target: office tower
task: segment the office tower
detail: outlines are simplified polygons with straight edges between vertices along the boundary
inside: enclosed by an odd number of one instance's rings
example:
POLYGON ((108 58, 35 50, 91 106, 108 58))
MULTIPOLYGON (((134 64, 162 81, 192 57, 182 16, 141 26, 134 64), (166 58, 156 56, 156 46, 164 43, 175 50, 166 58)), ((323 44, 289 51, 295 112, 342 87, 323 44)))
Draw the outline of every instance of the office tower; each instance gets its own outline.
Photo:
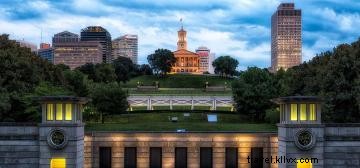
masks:
POLYGON ((54 48, 54 64, 64 64, 68 66, 72 69, 74 69, 87 63, 91 63, 95 64, 103 62, 102 61, 102 47, 100 43, 96 42, 89 41, 89 42, 64 43, 58 43, 54 48))
POLYGON ((47 60, 52 63, 53 63, 53 60, 54 52, 53 48, 49 47, 50 48, 40 48, 37 52, 38 55, 43 58, 47 60))
POLYGON ((196 52, 199 56, 199 70, 201 73, 208 72, 209 70, 209 63, 210 49, 206 48, 208 47, 202 46, 197 49, 196 48, 196 52))
POLYGON ((87 63, 94 63, 92 64, 101 63, 103 60, 102 45, 96 41, 79 41, 78 35, 73 33, 67 32, 60 32, 62 33, 55 34, 53 38, 53 50, 54 54, 53 61, 54 64, 64 64, 68 66, 72 69, 83 65, 87 63))
POLYGON ((89 27, 82 29, 81 32, 80 41, 92 41, 99 42, 101 45, 102 46, 103 62, 108 63, 110 63, 112 60, 112 45, 111 36, 109 32, 105 29, 103 27, 97 26, 89 26, 89 27))
POLYGON ((55 34, 52 40, 53 46, 57 43, 62 43, 67 42, 72 43, 79 42, 79 35, 77 34, 72 33, 68 31, 64 31, 62 32, 61 32, 57 34, 55 34))
POLYGON ((19 46, 20 44, 20 47, 24 47, 30 49, 32 53, 33 52, 36 53, 37 51, 37 45, 27 41, 23 40, 16 40, 16 42, 19 46))
POLYGON ((113 59, 115 59, 119 57, 123 57, 130 58, 134 64, 137 64, 138 58, 138 36, 136 35, 130 35, 128 34, 117 38, 112 41, 112 43, 113 51, 112 49, 113 59))
POLYGON ((271 71, 275 72, 281 68, 285 70, 292 67, 300 64, 302 59, 302 23, 301 16, 302 14, 300 9, 295 9, 294 3, 281 3, 278 7, 277 11, 272 15, 271 45, 271 71))

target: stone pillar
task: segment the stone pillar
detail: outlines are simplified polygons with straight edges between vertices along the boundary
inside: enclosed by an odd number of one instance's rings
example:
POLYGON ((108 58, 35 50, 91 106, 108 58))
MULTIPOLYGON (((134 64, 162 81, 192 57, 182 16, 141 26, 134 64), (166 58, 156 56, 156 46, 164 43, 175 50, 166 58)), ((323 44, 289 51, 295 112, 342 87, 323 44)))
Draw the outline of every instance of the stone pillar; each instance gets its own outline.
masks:
POLYGON ((191 146, 187 148, 188 152, 187 154, 188 156, 188 168, 200 168, 200 164, 199 166, 200 160, 200 152, 199 147, 193 146, 191 146))
POLYGON ((148 168, 149 166, 150 160, 149 162, 150 153, 148 143, 144 143, 144 144, 148 144, 140 147, 137 147, 137 167, 140 168, 148 168))
POLYGON ((48 96, 40 98, 40 102, 42 105, 43 109, 42 123, 39 124, 39 147, 40 151, 39 160, 39 168, 47 168, 51 166, 51 164, 56 162, 60 164, 64 164, 68 168, 84 168, 84 125, 82 122, 82 105, 86 103, 86 99, 77 97, 65 96, 48 96))
POLYGON ((173 100, 171 96, 170 98, 170 110, 174 109, 173 108, 173 100))
POLYGON ((224 168, 225 166, 225 148, 223 147, 214 147, 213 150, 213 168, 224 168))
POLYGON ((174 168, 175 166, 175 148, 170 145, 171 146, 166 146, 162 148, 162 167, 165 168, 174 168))
POLYGON ((191 110, 194 110, 194 99, 195 98, 191 97, 191 110))
POLYGON ((148 97, 147 110, 152 110, 151 107, 152 106, 151 103, 151 96, 148 97))

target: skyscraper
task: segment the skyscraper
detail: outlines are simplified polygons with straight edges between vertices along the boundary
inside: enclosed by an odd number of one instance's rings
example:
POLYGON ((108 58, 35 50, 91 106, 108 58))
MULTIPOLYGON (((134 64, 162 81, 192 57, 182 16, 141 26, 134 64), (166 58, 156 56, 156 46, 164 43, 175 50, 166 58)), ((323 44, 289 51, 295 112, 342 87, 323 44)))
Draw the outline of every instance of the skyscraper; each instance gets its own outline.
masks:
POLYGON ((62 32, 54 35, 53 40, 53 53, 54 51, 53 62, 55 64, 64 64, 68 66, 72 69, 78 67, 87 63, 101 63, 103 60, 103 55, 102 50, 103 48, 100 42, 94 41, 79 41, 79 35, 72 33, 65 31, 67 32, 62 32))
POLYGON ((206 48, 208 47, 202 46, 197 49, 196 48, 196 52, 199 56, 199 68, 200 72, 204 73, 205 72, 209 72, 209 63, 210 49, 206 48))
POLYGON ((281 3, 278 7, 277 11, 272 15, 272 19, 271 24, 272 24, 271 37, 271 71, 275 72, 281 68, 286 69, 296 66, 300 64, 302 60, 302 21, 301 17, 302 13, 300 9, 295 9, 295 3, 281 3))
POLYGON ((41 43, 40 48, 41 49, 37 50, 37 53, 40 57, 45 59, 52 63, 53 63, 53 57, 54 55, 53 48, 50 47, 50 43, 49 45, 42 45, 46 43, 41 43))
POLYGON ((130 35, 128 34, 117 38, 112 41, 112 49, 113 59, 115 59, 119 57, 123 57, 130 58, 134 64, 137 64, 138 58, 138 36, 136 35, 130 35))
POLYGON ((79 35, 77 34, 72 33, 68 31, 65 31, 55 34, 52 40, 53 46, 57 43, 72 42, 72 43, 80 41, 79 40, 79 35))
POLYGON ((108 63, 110 63, 112 60, 112 45, 111 36, 109 32, 107 30, 100 26, 90 26, 81 30, 81 34, 80 41, 92 41, 99 42, 101 45, 102 46, 103 62, 108 63))

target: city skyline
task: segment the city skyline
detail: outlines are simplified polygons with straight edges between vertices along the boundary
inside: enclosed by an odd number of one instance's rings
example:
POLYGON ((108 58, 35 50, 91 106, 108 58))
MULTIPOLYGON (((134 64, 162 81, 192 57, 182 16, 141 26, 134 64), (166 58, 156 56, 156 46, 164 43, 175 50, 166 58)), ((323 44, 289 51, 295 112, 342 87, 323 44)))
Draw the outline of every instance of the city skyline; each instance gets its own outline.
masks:
MULTIPOLYGON (((111 34, 113 39, 124 34, 137 34, 139 38, 139 64, 147 63, 146 57, 160 47, 176 51, 176 33, 180 26, 179 19, 183 17, 184 27, 188 32, 189 50, 193 51, 200 46, 206 46, 218 56, 227 54, 236 58, 240 61, 240 70, 248 66, 255 66, 266 68, 270 66, 270 42, 271 16, 281 2, 290 2, 273 0, 259 1, 243 1, 239 2, 227 1, 216 2, 198 1, 181 1, 182 3, 175 1, 169 2, 161 0, 151 3, 142 0, 131 2, 95 1, 64 1, 60 2, 38 1, 10 1, 4 0, 0 9, 0 25, 0 32, 10 34, 12 39, 22 39, 38 44, 42 42, 51 42, 51 37, 56 33, 67 30, 79 34, 81 29, 88 26, 97 25, 106 28, 111 34), (41 42, 41 28, 43 33, 41 42)), ((360 2, 347 0, 340 2, 333 0, 307 2, 294 1, 297 7, 303 11, 303 61, 307 61, 317 53, 329 50, 341 43, 345 43, 357 40, 360 34, 356 29, 360 24, 360 2)))

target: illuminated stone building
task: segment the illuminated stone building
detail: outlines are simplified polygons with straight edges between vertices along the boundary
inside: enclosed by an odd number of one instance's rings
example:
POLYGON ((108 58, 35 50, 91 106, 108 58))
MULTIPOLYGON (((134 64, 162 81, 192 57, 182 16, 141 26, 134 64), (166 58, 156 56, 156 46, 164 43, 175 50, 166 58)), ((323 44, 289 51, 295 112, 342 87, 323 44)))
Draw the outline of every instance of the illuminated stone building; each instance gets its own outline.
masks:
POLYGON ((278 6, 277 10, 272 16, 271 23, 272 27, 271 32, 271 66, 270 71, 275 72, 281 68, 285 70, 292 67, 300 64, 302 60, 302 21, 301 16, 302 14, 300 9, 295 9, 294 3, 283 3, 278 6))
POLYGON ((199 55, 193 52, 187 50, 187 41, 186 37, 187 33, 181 26, 181 28, 178 32, 177 50, 173 52, 174 55, 176 59, 176 63, 172 66, 171 73, 185 73, 198 74, 202 73, 200 70, 200 62, 199 55))

